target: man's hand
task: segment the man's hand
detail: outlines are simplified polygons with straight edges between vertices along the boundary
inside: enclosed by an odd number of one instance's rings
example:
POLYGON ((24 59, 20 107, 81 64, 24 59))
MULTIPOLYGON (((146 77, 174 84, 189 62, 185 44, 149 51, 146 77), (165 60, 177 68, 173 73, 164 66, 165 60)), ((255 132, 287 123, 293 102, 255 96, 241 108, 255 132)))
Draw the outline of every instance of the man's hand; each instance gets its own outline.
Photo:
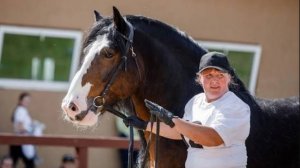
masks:
POLYGON ((144 121, 136 116, 130 116, 128 117, 124 119, 123 118, 123 122, 128 128, 128 126, 132 126, 137 129, 141 130, 145 130, 147 126, 148 122, 144 121))
POLYGON ((174 121, 173 123, 172 118, 174 118, 174 115, 170 112, 162 107, 146 99, 145 98, 145 103, 146 107, 150 110, 150 113, 155 115, 163 122, 168 125, 172 128, 175 126, 174 121))

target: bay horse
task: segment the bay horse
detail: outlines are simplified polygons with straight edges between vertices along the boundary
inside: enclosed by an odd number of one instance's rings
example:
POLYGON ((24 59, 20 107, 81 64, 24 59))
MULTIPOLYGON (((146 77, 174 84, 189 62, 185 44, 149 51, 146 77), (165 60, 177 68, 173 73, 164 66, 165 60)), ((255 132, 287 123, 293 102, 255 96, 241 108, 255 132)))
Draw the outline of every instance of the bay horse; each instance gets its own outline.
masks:
MULTIPOLYGON (((126 15, 122 16, 117 8, 113 7, 113 17, 104 17, 95 11, 95 22, 84 41, 82 53, 83 59, 82 65, 72 80, 70 87, 62 103, 62 108, 66 117, 70 121, 79 125, 94 126, 105 110, 97 110, 106 106, 128 112, 126 115, 136 115, 144 120, 149 120, 150 114, 144 104, 144 98, 159 104, 172 112, 179 117, 183 117, 184 107, 188 100, 196 94, 203 91, 202 87, 196 84, 195 79, 200 57, 208 52, 190 37, 184 33, 171 26, 159 21, 141 16, 126 15)), ((250 135, 246 142, 248 153, 248 168, 280 167, 297 167, 299 163, 299 125, 300 121, 299 104, 299 97, 277 100, 258 99, 250 95, 248 91, 236 74, 231 72, 236 85, 230 86, 231 90, 251 107, 251 124, 250 135)), ((156 164, 161 168, 183 168, 186 157, 186 147, 183 141, 171 140, 160 137, 158 148, 159 158, 156 164)), ((150 145, 149 154, 146 167, 153 167, 154 157, 154 145, 150 145)), ((140 131, 143 147, 146 145, 146 141, 149 137, 149 133, 140 131)), ((142 148, 141 155, 136 167, 141 167, 141 161, 144 156, 142 148)), ((151 140, 151 144, 156 143, 151 140)))

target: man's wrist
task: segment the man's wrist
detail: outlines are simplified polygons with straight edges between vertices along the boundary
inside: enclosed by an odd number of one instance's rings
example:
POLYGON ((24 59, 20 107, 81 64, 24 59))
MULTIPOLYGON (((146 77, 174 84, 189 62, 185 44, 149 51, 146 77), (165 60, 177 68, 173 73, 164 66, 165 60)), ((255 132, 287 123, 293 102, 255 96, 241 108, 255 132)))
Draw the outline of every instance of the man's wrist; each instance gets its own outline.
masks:
POLYGON ((175 126, 176 119, 180 119, 181 118, 177 116, 173 116, 172 121, 174 124, 175 126))

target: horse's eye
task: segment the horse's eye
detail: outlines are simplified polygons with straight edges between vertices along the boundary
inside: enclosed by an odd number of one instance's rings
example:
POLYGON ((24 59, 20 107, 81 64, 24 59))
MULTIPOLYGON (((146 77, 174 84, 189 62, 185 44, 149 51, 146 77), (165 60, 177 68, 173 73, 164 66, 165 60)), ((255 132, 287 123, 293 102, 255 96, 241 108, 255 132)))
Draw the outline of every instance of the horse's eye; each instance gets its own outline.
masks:
POLYGON ((101 51, 101 55, 102 55, 106 58, 112 58, 114 55, 113 51, 112 51, 108 49, 104 49, 101 51))
POLYGON ((113 53, 109 53, 109 52, 105 54, 105 57, 108 58, 112 58, 113 57, 113 53))

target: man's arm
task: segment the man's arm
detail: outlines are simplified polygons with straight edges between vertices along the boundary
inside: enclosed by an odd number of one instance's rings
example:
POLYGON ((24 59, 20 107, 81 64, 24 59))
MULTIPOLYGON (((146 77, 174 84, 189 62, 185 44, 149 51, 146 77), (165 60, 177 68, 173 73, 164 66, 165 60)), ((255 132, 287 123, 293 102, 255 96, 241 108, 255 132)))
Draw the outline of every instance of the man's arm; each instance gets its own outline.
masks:
MULTIPOLYGON (((164 137, 167 138, 176 140, 180 140, 182 139, 180 135, 177 131, 176 129, 172 128, 164 123, 160 122, 160 128, 159 135, 164 137)), ((152 133, 155 133, 156 135, 156 122, 153 123, 152 133)), ((151 131, 151 124, 149 121, 146 128, 146 131, 151 131)))
POLYGON ((201 125, 183 120, 179 118, 173 118, 172 120, 175 124, 175 126, 173 127, 179 135, 182 134, 190 139, 196 143, 205 146, 218 146, 224 143, 223 139, 221 137, 213 128, 206 126, 201 125))

